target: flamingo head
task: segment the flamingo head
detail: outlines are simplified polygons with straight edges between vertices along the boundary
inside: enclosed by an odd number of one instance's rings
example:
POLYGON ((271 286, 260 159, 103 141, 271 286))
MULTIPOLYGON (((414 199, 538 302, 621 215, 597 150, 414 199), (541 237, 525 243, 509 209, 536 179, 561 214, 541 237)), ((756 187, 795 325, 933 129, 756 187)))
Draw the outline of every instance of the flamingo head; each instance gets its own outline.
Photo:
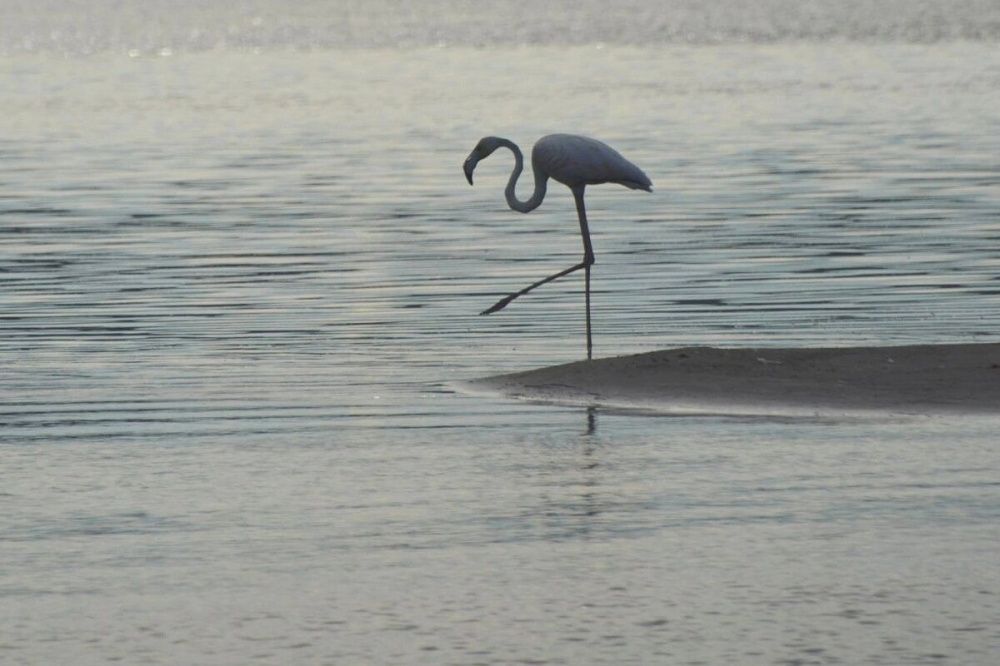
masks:
POLYGON ((501 144, 501 139, 497 137, 487 136, 480 140, 464 162, 463 168, 466 178, 471 186, 473 183, 473 173, 479 161, 486 158, 496 150, 501 144))

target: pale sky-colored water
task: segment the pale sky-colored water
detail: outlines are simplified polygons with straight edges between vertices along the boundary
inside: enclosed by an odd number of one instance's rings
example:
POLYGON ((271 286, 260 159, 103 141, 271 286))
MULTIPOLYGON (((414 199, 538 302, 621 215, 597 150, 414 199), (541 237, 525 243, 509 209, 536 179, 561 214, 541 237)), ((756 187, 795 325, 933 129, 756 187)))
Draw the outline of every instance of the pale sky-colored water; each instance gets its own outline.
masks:
POLYGON ((511 162, 499 155, 482 164, 470 189, 460 164, 479 136, 495 132, 527 145, 546 131, 579 131, 607 139, 653 177, 653 195, 605 186, 587 193, 595 244, 595 354, 623 354, 683 344, 790 346, 995 341, 1000 320, 1000 130, 1000 67, 995 2, 907 3, 573 3, 573 13, 558 3, 169 3, 6 2, 0 31, 0 507, 1 661, 13 663, 637 663, 986 663, 997 646, 998 455, 993 420, 885 417, 858 421, 639 417, 453 394, 447 381, 579 359, 583 354, 581 280, 550 284, 494 317, 475 316, 499 296, 579 259, 572 199, 560 186, 528 217, 507 210, 501 194, 511 162))

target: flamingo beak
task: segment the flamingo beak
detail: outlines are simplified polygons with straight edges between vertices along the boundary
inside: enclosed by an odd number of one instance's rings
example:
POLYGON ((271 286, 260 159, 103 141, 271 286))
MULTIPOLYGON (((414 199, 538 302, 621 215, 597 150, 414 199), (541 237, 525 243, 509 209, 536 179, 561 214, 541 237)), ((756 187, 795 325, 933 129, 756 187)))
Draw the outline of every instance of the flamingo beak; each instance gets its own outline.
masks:
POLYGON ((470 185, 473 185, 473 173, 477 164, 478 160, 474 156, 470 155, 470 157, 464 162, 463 166, 463 170, 465 174, 467 180, 470 185))

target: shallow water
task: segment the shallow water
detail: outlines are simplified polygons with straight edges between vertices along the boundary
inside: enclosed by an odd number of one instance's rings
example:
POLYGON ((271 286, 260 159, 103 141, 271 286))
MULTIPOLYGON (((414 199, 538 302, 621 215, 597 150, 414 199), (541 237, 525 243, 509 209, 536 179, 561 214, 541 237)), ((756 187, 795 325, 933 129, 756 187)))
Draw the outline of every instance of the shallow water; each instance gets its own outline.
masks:
MULTIPOLYGON (((1000 320, 1000 171, 1000 51, 987 26, 992 3, 954 3, 944 24, 894 6, 853 33, 839 17, 795 22, 786 2, 756 3, 764 32, 702 29, 696 5, 674 2, 685 39, 616 14, 601 28, 602 3, 582 3, 577 28, 507 41, 455 8, 444 24, 376 2, 375 17, 354 11, 350 37, 313 2, 283 16, 263 1, 252 15, 186 5, 159 23, 102 5, 73 32, 53 25, 76 6, 53 1, 47 14, 16 2, 0 34, 0 439, 1 661, 12 663, 429 663, 985 663, 1000 644, 996 555, 1000 493, 995 421, 987 419, 743 419, 725 415, 658 419, 453 394, 451 380, 576 360, 584 354, 581 278, 552 283, 489 318, 475 315, 499 297, 579 259, 572 199, 560 186, 528 217, 508 211, 501 196, 511 161, 499 155, 480 165, 474 189, 465 184, 460 163, 481 134, 496 133, 526 145, 547 131, 583 131, 611 142, 652 176, 655 193, 591 187, 588 202, 598 261, 594 271, 595 354, 605 356, 690 344, 789 346, 995 341, 1000 320), (824 20, 842 33, 816 35, 824 20)), ((633 3, 649 18, 657 3, 633 3)), ((520 15, 521 3, 492 10, 520 15)))

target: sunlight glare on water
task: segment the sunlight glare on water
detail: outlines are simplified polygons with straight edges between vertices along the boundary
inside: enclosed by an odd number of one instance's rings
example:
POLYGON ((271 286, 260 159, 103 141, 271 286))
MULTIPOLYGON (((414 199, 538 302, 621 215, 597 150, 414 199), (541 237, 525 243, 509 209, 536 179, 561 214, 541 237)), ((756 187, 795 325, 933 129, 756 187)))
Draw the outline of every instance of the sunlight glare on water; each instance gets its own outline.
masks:
POLYGON ((655 2, 491 3, 301 2, 6 2, 0 27, 0 524, 2 663, 382 663, 387 664, 986 663, 1000 641, 995 547, 1000 504, 995 420, 962 418, 782 419, 644 417, 454 394, 449 381, 582 359, 584 353, 582 279, 555 281, 489 318, 476 315, 499 297, 580 259, 573 197, 557 183, 531 216, 510 212, 502 197, 512 160, 498 154, 480 165, 470 189, 460 164, 482 134, 506 135, 526 149, 546 132, 569 131, 601 137, 643 168, 655 183, 652 195, 609 186, 588 188, 587 201, 598 264, 594 267, 595 356, 612 356, 682 345, 831 346, 996 341, 1000 317, 1000 56, 996 2, 655 2))

